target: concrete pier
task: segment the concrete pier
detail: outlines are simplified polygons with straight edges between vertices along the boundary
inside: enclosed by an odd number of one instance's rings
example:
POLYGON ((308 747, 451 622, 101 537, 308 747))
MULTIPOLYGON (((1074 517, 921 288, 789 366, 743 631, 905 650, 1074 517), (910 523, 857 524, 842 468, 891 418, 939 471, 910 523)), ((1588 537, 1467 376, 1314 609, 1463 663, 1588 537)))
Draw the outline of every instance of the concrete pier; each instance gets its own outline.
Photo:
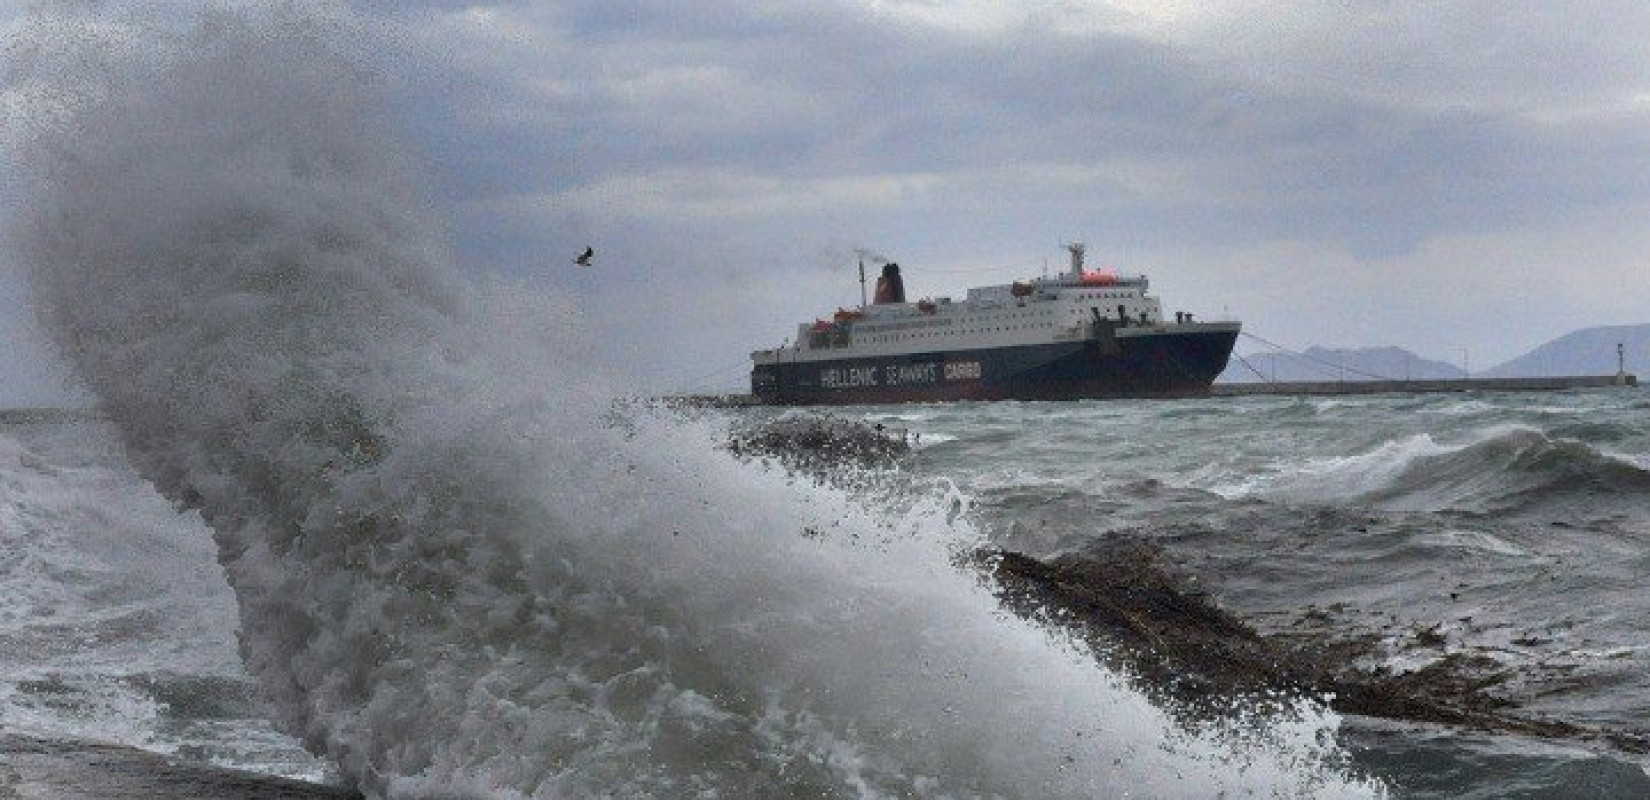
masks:
POLYGON ((1470 392, 1535 392, 1637 385, 1636 376, 1630 373, 1604 376, 1577 376, 1530 378, 1497 378, 1430 380, 1373 380, 1215 384, 1210 392, 1214 396, 1289 395, 1347 395, 1470 392))

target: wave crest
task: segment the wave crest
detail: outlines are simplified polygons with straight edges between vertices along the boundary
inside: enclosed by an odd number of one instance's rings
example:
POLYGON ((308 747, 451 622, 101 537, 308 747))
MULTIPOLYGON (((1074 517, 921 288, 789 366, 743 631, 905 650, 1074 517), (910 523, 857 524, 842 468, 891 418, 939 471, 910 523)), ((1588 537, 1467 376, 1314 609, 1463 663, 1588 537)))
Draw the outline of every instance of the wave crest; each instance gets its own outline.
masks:
POLYGON ((1307 463, 1267 482, 1255 491, 1260 496, 1294 502, 1321 502, 1327 499, 1365 503, 1402 510, 1436 511, 1450 509, 1473 511, 1511 511, 1579 495, 1650 494, 1650 473, 1632 463, 1577 440, 1552 437, 1538 429, 1521 425, 1505 425, 1488 428, 1466 443, 1442 445, 1425 433, 1387 442, 1365 454, 1307 463))

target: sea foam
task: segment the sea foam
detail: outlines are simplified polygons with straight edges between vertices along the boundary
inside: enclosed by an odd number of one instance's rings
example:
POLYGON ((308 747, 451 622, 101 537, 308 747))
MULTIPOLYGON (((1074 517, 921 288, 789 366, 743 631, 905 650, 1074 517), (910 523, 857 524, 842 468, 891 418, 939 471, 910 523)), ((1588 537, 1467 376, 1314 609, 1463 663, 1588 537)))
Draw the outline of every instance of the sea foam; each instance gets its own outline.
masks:
POLYGON ((1309 705, 1219 731, 1189 732, 1071 644, 1000 609, 978 577, 954 565, 974 535, 938 499, 891 518, 839 492, 719 452, 712 427, 614 406, 585 363, 566 308, 548 315, 530 291, 490 290, 457 270, 385 103, 358 54, 373 25, 321 6, 283 5, 275 10, 212 9, 184 34, 82 17, 40 17, 30 28, 23 155, 33 168, 12 231, 46 325, 118 428, 134 465, 180 508, 197 509, 212 530, 240 611, 240 652, 281 724, 371 796, 997 796, 1052 797, 1372 796, 1381 789, 1341 774, 1332 716, 1309 705))

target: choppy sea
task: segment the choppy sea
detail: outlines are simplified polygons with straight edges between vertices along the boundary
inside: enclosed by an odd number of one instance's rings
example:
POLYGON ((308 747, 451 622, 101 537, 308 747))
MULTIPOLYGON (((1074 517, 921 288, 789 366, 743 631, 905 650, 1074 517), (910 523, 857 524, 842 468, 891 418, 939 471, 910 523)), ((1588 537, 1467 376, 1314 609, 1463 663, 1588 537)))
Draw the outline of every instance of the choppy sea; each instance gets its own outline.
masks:
MULTIPOLYGON (((1650 400, 1632 389, 1590 392, 1305 398, 1234 398, 1167 402, 967 405, 872 409, 870 417, 920 433, 921 469, 954 480, 975 502, 981 524, 997 544, 1038 556, 1080 549, 1092 537, 1124 535, 1157 543, 1192 572, 1220 603, 1263 631, 1310 626, 1329 633, 1376 637, 1373 655, 1394 673, 1419 670, 1450 655, 1487 659, 1495 693, 1530 715, 1602 731, 1643 735, 1650 703, 1650 602, 1644 589, 1650 569, 1650 400)), ((1641 750, 1478 731, 1407 725, 1352 717, 1339 733, 1358 763, 1384 778, 1400 797, 1634 797, 1650 795, 1641 750)))
MULTIPOLYGON (((1495 690, 1528 716, 1601 732, 1643 736, 1650 697, 1650 602, 1642 588, 1650 569, 1650 401, 1630 389, 1567 393, 927 405, 853 408, 835 413, 902 431, 915 447, 896 469, 904 499, 862 499, 890 514, 929 514, 967 524, 969 546, 987 543, 1041 557, 1080 550, 1094 538, 1126 536, 1158 544, 1222 606, 1263 631, 1307 624, 1375 640, 1370 656, 1399 674, 1460 653, 1494 660, 1495 690)), ((5 425, 0 434, 0 723, 9 734, 129 744, 176 758, 331 783, 346 781, 331 758, 316 758, 271 720, 269 702, 237 653, 237 634, 258 621, 241 617, 209 530, 197 513, 177 510, 129 467, 109 422, 81 420, 5 425)), ((1339 772, 1379 784, 1394 797, 1643 797, 1650 793, 1646 755, 1605 735, 1578 739, 1347 716, 1314 723, 1342 757, 1339 772)), ((869 784, 825 770, 806 785, 824 796, 940 794, 947 779, 869 784)), ((527 757, 523 731, 558 729, 557 709, 522 699, 506 739, 484 761, 527 757)), ((1074 758, 1128 759, 1132 725, 1163 725, 1159 719, 1113 719, 1094 709, 1110 738, 1074 758)), ((833 513, 840 526, 862 525, 843 546, 894 560, 902 553, 885 542, 900 530, 833 513)), ((706 779, 699 788, 762 795, 797 787, 743 771, 706 779)), ((565 783, 566 757, 514 789, 602 790, 600 774, 565 783)), ((841 759, 845 745, 814 731, 780 748, 803 761, 841 759)), ((712 774, 721 747, 765 747, 702 729, 684 734, 712 774)), ((1237 788, 1277 796, 1314 796, 1318 784, 1259 778, 1237 788)), ((1189 763, 1218 764, 1229 757, 1219 738, 1181 747, 1189 763)), ((897 611, 880 636, 922 637, 931 621, 897 611)), ((907 720, 912 728, 992 725, 960 706, 938 720, 907 720)), ((849 637, 766 642, 770 647, 863 648, 873 644, 849 637)), ((1132 796, 1188 795, 1183 785, 1151 783, 1159 763, 1144 770, 1132 796)), ((994 788, 1028 798, 1045 794, 1032 772, 994 788)), ((682 635, 702 625, 758 623, 743 612, 683 622, 682 635)), ((947 663, 903 664, 913 690, 947 663)), ((1035 730, 1040 712, 1008 703, 996 710, 1035 730)), ((757 686, 780 694, 797 682, 755 671, 757 686)), ((661 787, 612 778, 616 793, 669 793, 661 787)), ((495 652, 481 679, 502 682, 509 656, 495 652)), ((714 431, 761 411, 694 422, 714 431)), ((551 661, 538 668, 580 673, 592 663, 551 661)), ((641 503, 692 502, 692 492, 676 491, 641 503)), ((585 699, 611 715, 609 688, 585 699)), ((426 796, 408 785, 379 787, 390 795, 426 796)), ((848 681, 836 690, 876 692, 875 684, 848 681)), ((565 675, 513 676, 520 687, 565 675)), ((899 580, 901 564, 888 563, 880 581, 899 580)), ((844 584, 842 602, 872 601, 844 584)))

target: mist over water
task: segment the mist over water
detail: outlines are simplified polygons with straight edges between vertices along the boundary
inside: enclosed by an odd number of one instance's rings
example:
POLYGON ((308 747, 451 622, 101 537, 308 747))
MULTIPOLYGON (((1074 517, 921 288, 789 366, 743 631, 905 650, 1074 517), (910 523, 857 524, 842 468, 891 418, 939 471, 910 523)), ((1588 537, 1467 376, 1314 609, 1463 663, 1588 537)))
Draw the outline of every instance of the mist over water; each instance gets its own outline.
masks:
POLYGON ((23 136, 30 183, 12 228, 46 326, 114 422, 136 468, 179 508, 196 509, 211 528, 240 612, 240 652, 280 724, 371 796, 1025 796, 1371 796, 1380 790, 1340 774, 1332 717, 1308 705, 1224 731, 1187 732, 1068 642, 1003 612, 980 581, 953 561, 977 536, 953 511, 967 497, 939 495, 897 515, 715 450, 716 429, 610 404, 560 302, 468 280, 456 267, 369 69, 355 56, 372 26, 330 9, 297 4, 272 11, 211 10, 183 34, 148 30, 112 49, 79 18, 42 18, 32 29, 31 113, 23 136))

